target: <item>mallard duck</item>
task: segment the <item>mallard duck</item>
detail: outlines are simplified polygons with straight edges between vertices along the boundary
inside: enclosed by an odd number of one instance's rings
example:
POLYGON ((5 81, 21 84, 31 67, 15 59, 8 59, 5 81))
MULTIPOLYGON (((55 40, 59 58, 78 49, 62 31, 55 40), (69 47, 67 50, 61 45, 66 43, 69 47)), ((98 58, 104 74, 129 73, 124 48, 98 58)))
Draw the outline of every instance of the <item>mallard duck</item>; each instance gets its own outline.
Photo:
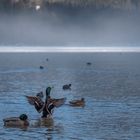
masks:
MULTIPOLYGON (((39 94, 38 92, 36 96, 25 96, 30 104, 34 106, 37 111, 37 112, 41 113, 44 106, 44 101, 42 100, 43 96, 43 92, 40 92, 39 94)), ((48 96, 50 96, 51 87, 47 87, 46 90, 46 102, 48 98, 48 96)))
POLYGON ((66 90, 71 89, 71 84, 66 85, 68 84, 64 85, 63 86, 63 90, 66 90))
POLYGON ((64 103, 66 100, 66 98, 55 99, 51 98, 50 97, 50 96, 51 87, 47 87, 46 90, 46 97, 45 102, 44 102, 40 96, 25 96, 30 104, 33 105, 38 112, 41 113, 43 108, 45 104, 46 101, 47 103, 47 101, 49 97, 50 99, 50 101, 55 107, 59 107, 64 104, 64 103))
POLYGON ((79 100, 73 100, 68 103, 72 106, 84 106, 85 104, 85 100, 86 99, 82 98, 79 100))
MULTIPOLYGON (((41 112, 44 105, 44 102, 42 101, 43 100, 35 96, 25 96, 27 99, 29 103, 30 104, 34 106, 36 110, 40 113, 41 112)), ((50 100, 52 104, 53 103, 55 107, 59 107, 65 103, 66 99, 67 98, 63 98, 55 99, 51 98, 50 100)))
POLYGON ((3 119, 4 123, 4 126, 15 127, 22 127, 29 126, 28 117, 26 114, 22 114, 18 117, 12 117, 3 119))
POLYGON ((48 118, 46 117, 52 116, 52 114, 54 107, 59 107, 64 104, 64 103, 66 100, 66 98, 54 99, 50 97, 51 86, 50 88, 49 86, 46 90, 46 98, 44 102, 40 97, 34 96, 25 96, 30 104, 34 106, 36 110, 40 113, 42 112, 42 117, 44 118, 48 118))

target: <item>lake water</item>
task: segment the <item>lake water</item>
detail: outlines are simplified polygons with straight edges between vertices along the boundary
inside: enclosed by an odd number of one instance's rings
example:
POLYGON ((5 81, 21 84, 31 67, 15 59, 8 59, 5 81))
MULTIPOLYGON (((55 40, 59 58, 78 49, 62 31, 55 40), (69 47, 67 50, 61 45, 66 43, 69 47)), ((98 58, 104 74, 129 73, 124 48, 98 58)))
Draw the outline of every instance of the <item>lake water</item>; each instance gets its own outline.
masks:
POLYGON ((140 60, 140 53, 1 53, 0 56, 0 140, 20 140, 18 139, 27 140, 81 140, 140 140, 140 60), (37 113, 33 106, 29 105, 24 95, 33 95, 42 90, 44 93, 47 86, 54 86, 51 92, 51 96, 55 98, 67 97, 66 104, 73 99, 79 99, 84 96, 86 103, 85 107, 71 107, 67 105, 64 105, 59 108, 55 108, 53 115, 53 119, 46 124, 40 124, 39 122, 41 114, 37 113), (3 118, 17 116, 23 113, 25 113, 29 116, 30 126, 25 129, 19 128, 8 128, 3 126, 3 118), (62 85, 72 83, 72 89, 67 91, 62 91, 62 85), (86 65, 87 62, 91 62, 93 65, 86 65), (44 66, 44 69, 39 69, 40 65, 44 66), (45 61, 48 57, 49 61, 45 61))

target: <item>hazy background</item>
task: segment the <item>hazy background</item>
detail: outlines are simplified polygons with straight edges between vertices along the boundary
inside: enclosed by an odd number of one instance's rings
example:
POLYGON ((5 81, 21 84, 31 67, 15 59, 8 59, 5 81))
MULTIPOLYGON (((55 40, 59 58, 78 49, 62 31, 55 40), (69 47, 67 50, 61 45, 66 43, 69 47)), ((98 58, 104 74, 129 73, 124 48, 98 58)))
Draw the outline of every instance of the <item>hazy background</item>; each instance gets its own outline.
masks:
POLYGON ((132 5, 121 7, 114 7, 103 0, 95 5, 90 3, 86 7, 85 3, 80 4, 76 4, 66 3, 65 5, 65 1, 57 3, 46 4, 42 9, 36 10, 35 7, 27 8, 21 4, 22 5, 16 5, 16 4, 12 7, 7 5, 8 3, 3 8, 1 5, 0 16, 0 45, 3 46, 9 45, 34 46, 95 46, 140 46, 140 41, 139 37, 140 35, 140 31, 139 24, 140 26, 139 14, 140 14, 138 5, 137 0, 134 8, 134 4, 130 7, 132 5))

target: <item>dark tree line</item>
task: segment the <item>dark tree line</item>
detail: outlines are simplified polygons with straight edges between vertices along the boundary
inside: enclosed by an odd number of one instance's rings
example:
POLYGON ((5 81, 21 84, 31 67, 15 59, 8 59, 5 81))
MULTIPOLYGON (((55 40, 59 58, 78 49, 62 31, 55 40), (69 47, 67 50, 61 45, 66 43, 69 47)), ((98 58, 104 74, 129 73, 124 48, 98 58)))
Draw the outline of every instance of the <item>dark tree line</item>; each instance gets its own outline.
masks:
MULTIPOLYGON (((84 3, 87 1, 79 1, 79 4, 74 5, 73 3, 66 1, 58 3, 54 3, 50 1, 45 0, 43 1, 43 5, 42 9, 58 9, 63 11, 63 9, 67 9, 71 10, 75 8, 76 10, 81 9, 83 10, 85 8, 96 9, 96 5, 94 0, 92 4, 90 3, 89 5, 84 3)), ((24 9, 29 10, 33 10, 34 6, 30 7, 29 6, 30 0, 20 0, 20 1, 13 4, 12 1, 13 0, 0 0, 0 12, 1 10, 5 11, 16 10, 22 10, 24 9)), ((131 4, 135 6, 135 7, 139 7, 140 5, 140 0, 131 0, 131 4)), ((100 9, 111 8, 112 8, 111 3, 111 2, 107 4, 110 4, 106 6, 106 7, 101 4, 103 3, 100 3, 100 9)))
POLYGON ((0 9, 2 10, 11 8, 11 1, 9 0, 0 0, 0 9))

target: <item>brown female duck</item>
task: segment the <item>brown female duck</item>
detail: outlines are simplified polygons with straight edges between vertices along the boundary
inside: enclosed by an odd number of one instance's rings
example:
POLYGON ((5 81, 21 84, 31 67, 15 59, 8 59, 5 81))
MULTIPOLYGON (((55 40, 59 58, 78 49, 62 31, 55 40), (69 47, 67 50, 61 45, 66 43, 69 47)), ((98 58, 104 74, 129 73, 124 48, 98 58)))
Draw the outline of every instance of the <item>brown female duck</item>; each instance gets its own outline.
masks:
POLYGON ((86 99, 82 98, 79 100, 73 100, 69 102, 70 106, 76 106, 74 107, 79 106, 84 106, 85 104, 85 100, 86 99))

